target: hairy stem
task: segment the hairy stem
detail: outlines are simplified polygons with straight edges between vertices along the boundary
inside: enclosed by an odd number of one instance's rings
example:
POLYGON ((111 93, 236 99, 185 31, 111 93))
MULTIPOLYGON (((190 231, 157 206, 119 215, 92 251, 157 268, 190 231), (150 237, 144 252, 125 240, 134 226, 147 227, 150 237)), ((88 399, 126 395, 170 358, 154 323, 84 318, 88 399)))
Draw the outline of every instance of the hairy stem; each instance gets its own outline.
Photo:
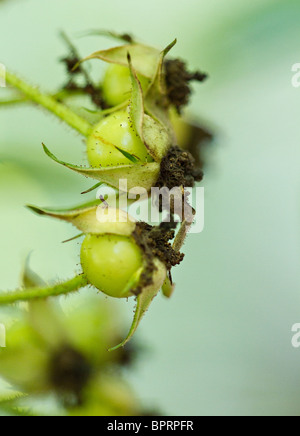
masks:
POLYGON ((183 220, 179 230, 176 236, 173 244, 173 248, 174 250, 179 252, 184 244, 185 240, 194 220, 196 212, 190 205, 186 203, 185 206, 185 213, 183 213, 183 220))
POLYGON ((173 248, 174 250, 179 252, 184 244, 186 237, 189 231, 192 224, 190 222, 188 223, 187 221, 183 221, 179 230, 176 236, 173 244, 173 248))
POLYGON ((74 278, 68 281, 49 287, 40 287, 28 288, 23 290, 19 290, 10 292, 0 293, 0 306, 13 303, 24 301, 28 301, 36 299, 40 299, 62 295, 64 295, 78 290, 88 284, 87 278, 83 275, 79 275, 74 278))
POLYGON ((84 119, 79 116, 66 106, 60 103, 53 97, 49 95, 43 93, 36 88, 30 85, 10 72, 6 71, 6 75, 5 76, 7 83, 14 87, 20 91, 27 97, 34 102, 45 108, 50 112, 54 114, 59 118, 65 122, 70 126, 86 137, 88 136, 92 128, 91 124, 84 119))

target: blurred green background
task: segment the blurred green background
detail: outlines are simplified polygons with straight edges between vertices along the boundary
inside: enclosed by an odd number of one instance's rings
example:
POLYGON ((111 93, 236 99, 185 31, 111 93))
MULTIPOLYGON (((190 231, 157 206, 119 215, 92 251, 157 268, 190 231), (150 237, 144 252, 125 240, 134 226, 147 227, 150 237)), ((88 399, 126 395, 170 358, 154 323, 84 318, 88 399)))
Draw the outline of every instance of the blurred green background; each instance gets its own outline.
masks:
MULTIPOLYGON (((57 60, 66 53, 57 33, 63 28, 76 42, 83 56, 109 45, 109 40, 98 38, 77 38, 82 31, 99 28, 131 32, 147 43, 163 47, 176 37, 179 41, 172 54, 185 58, 192 68, 200 68, 210 73, 210 80, 203 85, 196 85, 190 111, 216 132, 216 141, 207 153, 208 165, 204 182, 206 193, 205 229, 203 233, 190 236, 185 246, 186 260, 174 273, 178 288, 170 302, 158 296, 137 333, 138 341, 146 348, 136 368, 128 376, 143 403, 155 407, 170 415, 300 415, 300 350, 291 347, 291 326, 300 321, 300 281, 299 272, 300 250, 300 128, 300 90, 291 86, 291 66, 300 61, 299 0, 257 0, 250 2, 231 0, 142 1, 58 0, 8 0, 0 5, 0 62, 29 80, 51 91, 66 81, 63 67, 57 60)), ((76 242, 64 245, 59 243, 75 234, 68 225, 34 216, 22 206, 27 203, 49 206, 63 205, 72 206, 80 201, 80 192, 91 185, 88 181, 57 166, 46 158, 41 149, 42 140, 55 154, 77 164, 84 156, 84 145, 79 137, 49 115, 31 106, 0 111, 0 235, 1 253, 0 257, 1 289, 12 289, 17 286, 22 263, 28 252, 32 251, 32 267, 47 279, 70 277, 79 266, 79 247, 76 242)), ((133 302, 116 302, 127 326, 132 319, 133 302)))

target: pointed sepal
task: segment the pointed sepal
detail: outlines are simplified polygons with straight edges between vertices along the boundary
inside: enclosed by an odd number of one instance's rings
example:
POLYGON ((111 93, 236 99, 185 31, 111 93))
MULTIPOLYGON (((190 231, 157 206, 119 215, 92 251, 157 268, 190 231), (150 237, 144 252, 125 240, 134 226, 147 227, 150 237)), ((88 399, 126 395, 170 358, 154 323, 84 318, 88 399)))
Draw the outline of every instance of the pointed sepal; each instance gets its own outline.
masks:
POLYGON ((112 348, 108 351, 113 351, 123 346, 132 338, 136 331, 139 325, 141 320, 148 309, 151 303, 158 293, 163 285, 166 278, 167 272, 165 265, 157 259, 155 259, 154 262, 156 269, 153 273, 153 283, 149 286, 145 287, 137 297, 137 303, 134 317, 132 325, 128 334, 126 338, 119 344, 115 347, 112 348))
POLYGON ((169 52, 175 45, 177 42, 176 38, 172 43, 167 46, 160 54, 160 55, 156 70, 153 80, 148 89, 147 93, 145 97, 145 108, 148 113, 155 119, 165 126, 169 135, 170 135, 174 145, 175 141, 175 136, 169 115, 169 102, 167 97, 166 84, 164 77, 164 62, 165 58, 169 52))
POLYGON ((152 79, 154 75, 156 70, 156 66, 160 55, 160 51, 158 49, 141 44, 135 43, 131 44, 127 44, 105 50, 98 51, 83 59, 81 63, 88 60, 97 59, 110 63, 117 64, 128 67, 127 55, 129 51, 130 52, 132 59, 133 64, 136 71, 143 76, 147 78, 152 79))
POLYGON ((125 211, 106 206, 107 205, 101 203, 97 206, 94 206, 69 210, 57 210, 41 208, 36 206, 28 205, 27 207, 34 212, 40 215, 43 215, 55 218, 68 222, 72 224, 85 234, 93 234, 97 235, 104 234, 115 234, 119 235, 130 236, 135 229, 136 224, 132 218, 125 211))
POLYGON ((164 125, 145 113, 144 98, 142 88, 135 69, 133 67, 130 54, 128 54, 128 61, 131 74, 132 88, 132 92, 130 110, 130 115, 136 131, 147 148, 149 153, 156 162, 160 162, 166 154, 168 149, 172 144, 172 139, 164 125))
POLYGON ((154 186, 159 176, 160 171, 160 167, 159 163, 155 162, 140 164, 124 165, 95 168, 88 168, 67 163, 60 160, 49 151, 47 147, 43 144, 44 151, 53 161, 70 169, 82 175, 102 182, 114 188, 119 189, 119 181, 123 179, 127 180, 127 189, 129 190, 138 186, 144 188, 148 191, 154 186))

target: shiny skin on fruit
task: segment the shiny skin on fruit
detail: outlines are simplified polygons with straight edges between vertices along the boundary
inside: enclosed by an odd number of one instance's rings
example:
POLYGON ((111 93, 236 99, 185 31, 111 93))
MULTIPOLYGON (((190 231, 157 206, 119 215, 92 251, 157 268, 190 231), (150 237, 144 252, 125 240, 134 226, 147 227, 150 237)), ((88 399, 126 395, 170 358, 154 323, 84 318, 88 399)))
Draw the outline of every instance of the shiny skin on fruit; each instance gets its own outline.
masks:
MULTIPOLYGON (((132 86, 129 68, 121 65, 115 64, 111 64, 107 69, 104 76, 102 84, 102 91, 105 102, 111 106, 116 106, 121 104, 127 100, 130 99, 130 95, 132 86)), ((138 74, 138 78, 144 91, 148 88, 150 81, 146 78, 138 74)))
POLYGON ((110 296, 117 298, 126 298, 132 296, 130 292, 123 295, 123 292, 132 277, 143 265, 143 257, 140 249, 132 238, 124 236, 104 234, 106 235, 87 235, 82 245, 81 252, 81 262, 84 273, 91 284, 101 291, 110 296))
POLYGON ((153 161, 144 144, 136 132, 129 117, 129 113, 125 110, 115 112, 104 118, 96 125, 93 131, 87 140, 87 152, 89 161, 92 167, 105 167, 109 166, 126 165, 132 164, 132 161, 125 156, 119 149, 121 149, 135 156, 141 163, 153 161))

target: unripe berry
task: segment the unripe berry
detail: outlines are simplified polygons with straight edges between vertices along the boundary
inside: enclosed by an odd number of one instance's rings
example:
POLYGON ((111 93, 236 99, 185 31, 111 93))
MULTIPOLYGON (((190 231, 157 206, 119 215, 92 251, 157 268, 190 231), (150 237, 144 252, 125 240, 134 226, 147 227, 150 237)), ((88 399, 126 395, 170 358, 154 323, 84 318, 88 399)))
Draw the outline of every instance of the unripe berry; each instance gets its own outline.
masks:
POLYGON ((181 148, 185 148, 188 143, 190 139, 191 131, 191 126, 186 122, 184 120, 176 111, 173 107, 170 111, 170 117, 171 121, 176 137, 177 141, 176 142, 181 148))
MULTIPOLYGON (((107 69, 104 76, 102 86, 103 97, 104 97, 106 103, 112 106, 116 106, 121 104, 130 98, 131 94, 132 83, 130 75, 130 71, 128 67, 116 64, 111 64, 107 69)), ((138 75, 143 91, 146 91, 149 85, 150 81, 146 78, 140 75, 138 75)))
POLYGON ((143 257, 140 249, 132 238, 124 236, 104 234, 106 235, 88 235, 83 242, 81 252, 81 262, 84 273, 91 284, 104 293, 112 297, 119 298, 126 298, 134 295, 129 292, 123 293, 133 276, 143 266, 143 257))
POLYGON ((119 149, 134 156, 141 163, 153 161, 145 146, 132 125, 128 112, 125 110, 115 112, 100 121, 95 127, 87 141, 87 152, 89 161, 92 167, 102 167, 122 165, 128 165, 133 163, 119 149))

